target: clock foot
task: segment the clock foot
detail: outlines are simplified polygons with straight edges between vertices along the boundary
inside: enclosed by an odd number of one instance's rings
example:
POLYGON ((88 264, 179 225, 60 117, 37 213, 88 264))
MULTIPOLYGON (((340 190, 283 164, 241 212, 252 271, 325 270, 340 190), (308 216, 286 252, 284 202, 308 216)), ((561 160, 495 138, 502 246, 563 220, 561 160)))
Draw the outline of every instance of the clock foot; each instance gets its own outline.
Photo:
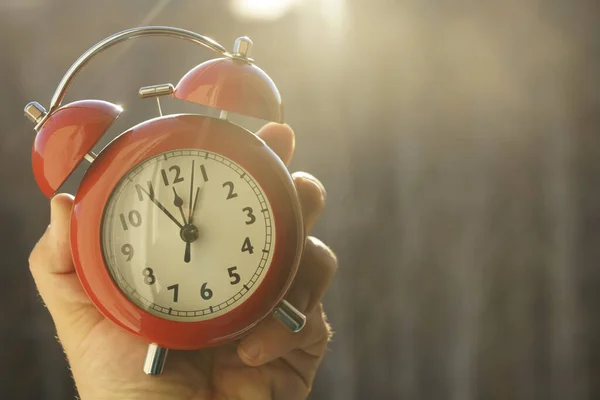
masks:
POLYGON ((168 353, 168 349, 161 347, 153 343, 149 345, 143 369, 146 374, 151 375, 161 375, 163 371, 164 366, 168 353))
POLYGON ((306 322, 306 318, 307 317, 285 300, 283 300, 280 304, 275 310, 273 316, 278 320, 284 325, 291 331, 295 333, 299 332, 304 326, 306 322))

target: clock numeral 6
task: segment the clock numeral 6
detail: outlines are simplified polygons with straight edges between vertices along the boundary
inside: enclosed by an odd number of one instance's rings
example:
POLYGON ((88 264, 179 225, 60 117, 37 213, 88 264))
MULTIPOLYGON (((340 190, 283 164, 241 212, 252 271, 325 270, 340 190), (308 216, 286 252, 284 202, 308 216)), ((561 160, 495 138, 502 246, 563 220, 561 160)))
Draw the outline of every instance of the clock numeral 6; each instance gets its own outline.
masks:
POLYGON ((248 238, 247 236, 241 248, 242 253, 243 252, 249 252, 249 254, 253 254, 253 250, 254 248, 251 244, 249 236, 248 238))
POLYGON ((241 278, 239 274, 235 272, 238 269, 236 268, 238 267, 234 266, 227 269, 230 278, 233 278, 232 282, 231 280, 229 284, 234 285, 240 282, 241 278))
POLYGON ((201 288, 200 293, 202 298, 205 300, 208 300, 212 298, 213 294, 212 290, 208 288, 207 287, 207 282, 201 286, 201 288))
POLYGON ((135 227, 139 227, 140 226, 142 222, 142 218, 140 213, 136 210, 131 210, 128 214, 127 220, 123 212, 120 215, 120 220, 122 224, 124 230, 128 230, 128 221, 131 226, 135 227))
POLYGON ((155 283, 156 282, 156 278, 153 273, 153 270, 150 268, 145 268, 142 272, 143 277, 144 275, 144 283, 148 285, 151 285, 155 283))

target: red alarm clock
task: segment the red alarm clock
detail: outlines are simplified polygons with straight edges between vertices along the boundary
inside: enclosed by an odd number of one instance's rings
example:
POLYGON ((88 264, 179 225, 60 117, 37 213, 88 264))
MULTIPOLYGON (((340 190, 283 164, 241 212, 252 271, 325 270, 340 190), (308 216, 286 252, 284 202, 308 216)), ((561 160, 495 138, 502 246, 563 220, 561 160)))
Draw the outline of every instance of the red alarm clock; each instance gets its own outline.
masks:
POLYGON ((71 219, 71 248, 76 271, 87 294, 104 315, 125 330, 150 344, 143 371, 156 376, 162 372, 168 349, 198 349, 215 346, 237 339, 269 315, 273 315, 295 333, 304 327, 305 317, 284 299, 294 277, 301 257, 305 238, 299 201, 291 176, 277 155, 258 136, 227 119, 228 111, 280 123, 283 118, 281 98, 274 83, 248 56, 252 42, 247 37, 237 38, 232 54, 214 41, 196 33, 172 27, 140 27, 118 33, 99 42, 82 55, 68 70, 55 92, 48 111, 35 101, 26 105, 25 114, 37 124, 32 154, 33 171, 40 190, 50 199, 83 159, 91 163, 76 192, 71 219), (168 36, 188 40, 214 50, 220 57, 203 63, 189 71, 175 87, 169 84, 144 87, 138 92, 142 98, 168 96, 221 110, 219 117, 194 114, 162 115, 158 117, 142 122, 121 134, 96 155, 91 150, 123 110, 119 106, 100 100, 83 100, 60 106, 66 90, 79 71, 98 53, 128 39, 149 35, 168 36))

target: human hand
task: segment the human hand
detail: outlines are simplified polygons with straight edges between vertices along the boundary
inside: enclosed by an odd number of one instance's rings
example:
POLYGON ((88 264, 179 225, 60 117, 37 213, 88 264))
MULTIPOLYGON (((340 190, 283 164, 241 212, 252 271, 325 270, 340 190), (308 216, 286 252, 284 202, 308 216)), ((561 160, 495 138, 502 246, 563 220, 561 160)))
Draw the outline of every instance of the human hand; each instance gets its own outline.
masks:
MULTIPOLYGON (((145 375, 142 370, 147 344, 126 332, 100 314, 85 293, 74 270, 69 241, 70 216, 73 200, 71 196, 60 193, 51 200, 51 223, 30 255, 30 267, 38 289, 53 318, 60 341, 68 358, 76 385, 82 400, 105 399, 274 400, 288 400, 303 399, 308 395, 317 369, 324 355, 331 334, 322 309, 321 299, 337 268, 337 261, 331 250, 316 238, 311 237, 307 239, 304 255, 296 277, 286 299, 306 315, 307 321, 303 330, 294 335, 272 317, 266 318, 240 341, 212 349, 193 351, 171 351, 163 375, 155 377, 145 375)), ((323 208, 326 194, 322 185, 312 176, 303 173, 293 174, 300 199, 305 226, 308 233, 323 208)), ((294 133, 287 125, 268 124, 258 134, 278 155, 287 166, 292 156, 294 147, 294 133)))

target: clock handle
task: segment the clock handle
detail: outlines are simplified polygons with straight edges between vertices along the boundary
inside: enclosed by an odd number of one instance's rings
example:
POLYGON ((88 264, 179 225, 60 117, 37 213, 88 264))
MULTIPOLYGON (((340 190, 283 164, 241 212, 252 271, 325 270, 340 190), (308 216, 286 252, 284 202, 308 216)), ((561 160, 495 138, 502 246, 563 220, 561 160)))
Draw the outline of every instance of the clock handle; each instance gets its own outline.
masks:
MULTIPOLYGON (((59 108, 69 86, 75 77, 92 58, 107 49, 126 40, 144 36, 165 36, 183 39, 202 45, 207 48, 226 58, 235 58, 236 55, 230 53, 221 45, 212 39, 194 32, 178 28, 163 26, 146 26, 129 29, 119 32, 100 41, 90 48, 77 59, 66 72, 55 91, 50 104, 49 110, 41 115, 39 120, 35 121, 37 123, 36 130, 43 124, 50 115, 59 108)), ((32 110, 36 113, 42 112, 39 110, 32 110)))
POLYGON ((161 375, 163 371, 166 360, 168 353, 168 349, 161 347, 154 343, 151 343, 148 347, 147 353, 143 368, 144 372, 148 375, 161 375))
POLYGON ((296 333, 302 330, 306 322, 306 318, 304 314, 303 314, 286 300, 283 300, 279 306, 275 310, 273 316, 279 321, 291 331, 291 332, 296 333))

